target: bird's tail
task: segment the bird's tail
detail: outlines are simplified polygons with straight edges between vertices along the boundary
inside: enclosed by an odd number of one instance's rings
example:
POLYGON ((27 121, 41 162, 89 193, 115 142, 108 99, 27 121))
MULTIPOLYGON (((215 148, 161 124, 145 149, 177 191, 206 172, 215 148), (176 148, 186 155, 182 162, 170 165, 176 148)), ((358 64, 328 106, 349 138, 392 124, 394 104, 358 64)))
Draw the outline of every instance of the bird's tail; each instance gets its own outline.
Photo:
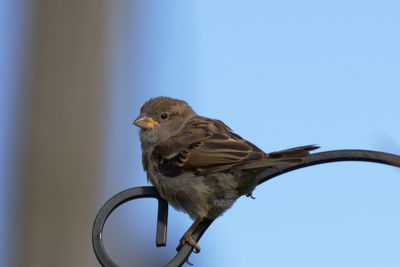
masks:
POLYGON ((301 162, 311 154, 308 152, 319 148, 321 147, 314 145, 307 145, 309 146, 305 146, 297 147, 293 148, 275 152, 269 153, 268 156, 269 158, 274 159, 288 160, 289 162, 292 160, 301 162))
POLYGON ((319 148, 319 146, 313 145, 309 145, 307 146, 302 146, 270 153, 266 154, 266 158, 264 160, 251 162, 248 163, 243 166, 242 169, 248 169, 262 167, 273 167, 279 165, 293 165, 302 163, 310 154, 309 152, 319 148))

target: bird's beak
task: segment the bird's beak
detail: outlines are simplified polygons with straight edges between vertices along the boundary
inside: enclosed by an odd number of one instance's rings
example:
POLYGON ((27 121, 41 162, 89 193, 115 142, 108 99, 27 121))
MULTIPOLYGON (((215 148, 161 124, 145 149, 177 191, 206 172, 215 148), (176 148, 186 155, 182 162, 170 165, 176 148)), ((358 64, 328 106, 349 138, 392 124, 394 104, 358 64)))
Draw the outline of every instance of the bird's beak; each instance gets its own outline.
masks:
POLYGON ((158 122, 154 121, 152 118, 139 116, 133 123, 135 125, 141 128, 142 129, 150 129, 154 127, 154 125, 158 124, 158 122))

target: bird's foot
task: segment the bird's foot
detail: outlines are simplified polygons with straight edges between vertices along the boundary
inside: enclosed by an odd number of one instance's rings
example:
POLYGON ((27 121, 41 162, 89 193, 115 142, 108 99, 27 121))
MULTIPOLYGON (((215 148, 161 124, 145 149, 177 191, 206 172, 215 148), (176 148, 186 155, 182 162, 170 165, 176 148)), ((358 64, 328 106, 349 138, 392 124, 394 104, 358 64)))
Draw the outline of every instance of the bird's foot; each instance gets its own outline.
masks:
POLYGON ((176 249, 178 251, 187 243, 193 247, 194 249, 194 253, 199 253, 200 251, 200 247, 194 240, 190 234, 185 233, 181 239, 180 238, 180 242, 176 249))
POLYGON ((246 196, 251 198, 252 199, 256 199, 253 195, 253 193, 251 192, 247 194, 246 195, 246 196))

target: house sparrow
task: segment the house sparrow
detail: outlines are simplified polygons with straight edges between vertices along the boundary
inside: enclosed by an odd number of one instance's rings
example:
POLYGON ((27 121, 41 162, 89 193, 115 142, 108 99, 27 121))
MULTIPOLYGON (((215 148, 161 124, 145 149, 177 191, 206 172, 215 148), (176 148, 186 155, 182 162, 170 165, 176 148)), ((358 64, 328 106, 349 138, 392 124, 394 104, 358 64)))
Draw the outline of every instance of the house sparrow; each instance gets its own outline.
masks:
POLYGON ((177 251, 186 243, 194 247, 196 253, 201 249, 191 236, 193 231, 203 219, 214 219, 230 208, 237 198, 243 195, 250 196, 256 185, 256 177, 267 167, 277 168, 278 165, 297 164, 303 162, 309 155, 309 151, 319 148, 313 145, 299 147, 267 154, 253 144, 232 132, 230 128, 221 121, 200 116, 196 114, 188 104, 184 101, 166 97, 157 97, 149 100, 142 106, 139 117, 132 123, 141 128, 140 135, 143 167, 147 174, 147 178, 155 187, 161 196, 167 200, 175 209, 186 212, 195 221, 180 240, 177 251))

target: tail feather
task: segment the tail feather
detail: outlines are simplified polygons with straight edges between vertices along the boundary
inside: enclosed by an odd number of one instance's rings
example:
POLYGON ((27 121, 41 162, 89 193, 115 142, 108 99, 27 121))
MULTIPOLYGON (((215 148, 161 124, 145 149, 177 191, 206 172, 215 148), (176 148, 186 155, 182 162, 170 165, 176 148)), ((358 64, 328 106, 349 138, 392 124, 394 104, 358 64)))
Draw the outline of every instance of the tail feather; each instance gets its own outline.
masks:
POLYGON ((319 146, 313 145, 308 145, 306 146, 302 146, 284 150, 269 153, 268 156, 271 158, 278 159, 303 159, 309 156, 311 154, 308 152, 319 148, 319 146))
POLYGON ((264 160, 260 160, 247 162, 240 167, 244 170, 247 169, 259 168, 270 167, 274 167, 280 165, 293 165, 302 163, 311 153, 308 152, 319 148, 319 146, 311 145, 303 146, 275 152, 265 155, 267 156, 264 160))

